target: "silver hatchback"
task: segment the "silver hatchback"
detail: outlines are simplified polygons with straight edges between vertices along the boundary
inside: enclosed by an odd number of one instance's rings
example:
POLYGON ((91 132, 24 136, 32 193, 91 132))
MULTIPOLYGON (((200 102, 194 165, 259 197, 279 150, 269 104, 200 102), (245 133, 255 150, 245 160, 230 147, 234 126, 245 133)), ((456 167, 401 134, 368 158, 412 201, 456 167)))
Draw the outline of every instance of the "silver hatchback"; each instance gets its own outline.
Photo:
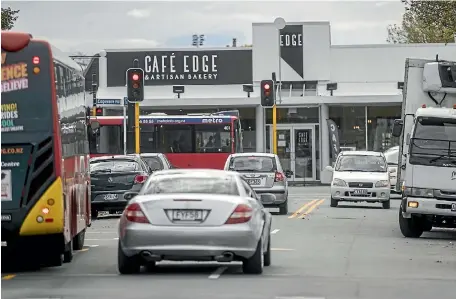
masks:
POLYGON ((241 153, 237 154, 233 154, 228 157, 223 170, 235 171, 241 173, 243 177, 254 190, 257 194, 268 193, 272 193, 276 196, 275 200, 268 202, 262 202, 265 207, 278 207, 280 215, 284 215, 288 214, 288 185, 287 178, 282 167, 279 159, 277 155, 268 153, 241 153))

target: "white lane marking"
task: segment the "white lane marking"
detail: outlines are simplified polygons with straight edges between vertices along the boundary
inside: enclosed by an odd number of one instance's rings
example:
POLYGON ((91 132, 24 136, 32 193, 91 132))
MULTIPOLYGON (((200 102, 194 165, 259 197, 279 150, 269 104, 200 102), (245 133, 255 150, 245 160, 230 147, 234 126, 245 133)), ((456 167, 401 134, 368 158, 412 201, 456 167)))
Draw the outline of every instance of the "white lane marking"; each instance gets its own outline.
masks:
POLYGON ((108 239, 85 239, 85 241, 109 241, 118 240, 118 238, 112 238, 108 239))
POLYGON ((97 247, 100 245, 84 245, 84 247, 88 247, 93 248, 93 247, 97 247))
POLYGON ((228 267, 220 267, 214 271, 208 278, 211 279, 218 279, 221 275, 227 268, 228 267))
POLYGON ((85 233, 90 234, 116 234, 119 232, 115 231, 88 231, 85 233))
POLYGON ((279 229, 273 229, 275 230, 271 231, 271 234, 275 234, 279 232, 281 230, 279 229))

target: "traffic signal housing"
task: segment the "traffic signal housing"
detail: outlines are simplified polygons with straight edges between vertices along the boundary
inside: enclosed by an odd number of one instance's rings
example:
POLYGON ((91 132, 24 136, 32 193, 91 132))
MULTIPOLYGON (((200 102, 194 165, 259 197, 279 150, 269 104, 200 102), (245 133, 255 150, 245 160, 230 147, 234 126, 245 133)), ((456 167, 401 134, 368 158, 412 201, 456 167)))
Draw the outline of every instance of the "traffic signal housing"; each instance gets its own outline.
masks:
POLYGON ((142 102, 144 99, 144 73, 143 69, 139 68, 131 68, 127 70, 127 93, 128 101, 131 102, 142 102))
POLYGON ((261 83, 261 105, 264 107, 272 107, 275 103, 274 85, 274 81, 272 80, 262 80, 261 83))
POLYGON ((103 116, 103 108, 95 108, 96 110, 96 116, 103 116))

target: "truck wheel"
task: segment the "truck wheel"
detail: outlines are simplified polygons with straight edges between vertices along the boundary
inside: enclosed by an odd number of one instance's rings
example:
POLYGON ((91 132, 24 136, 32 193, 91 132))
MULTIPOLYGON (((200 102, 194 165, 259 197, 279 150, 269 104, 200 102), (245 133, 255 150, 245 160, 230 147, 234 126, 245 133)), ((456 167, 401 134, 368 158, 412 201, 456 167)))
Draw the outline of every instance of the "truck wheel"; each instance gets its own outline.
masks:
POLYGON ((132 274, 139 273, 140 271, 140 264, 137 257, 135 256, 129 257, 125 255, 122 249, 119 240, 118 247, 118 270, 120 274, 132 274))
POLYGON ((248 259, 244 261, 242 267, 245 274, 263 274, 264 260, 263 246, 262 244, 261 237, 260 239, 255 252, 253 256, 248 259))
POLYGON ((66 247, 64 253, 63 259, 63 263, 70 263, 73 259, 73 242, 71 241, 64 247, 66 247))
POLYGON ((91 215, 92 219, 97 219, 98 217, 98 210, 94 209, 91 210, 91 215))
POLYGON ((337 207, 338 205, 338 201, 332 197, 331 198, 330 207, 337 207))
POLYGON ((85 229, 84 229, 75 236, 73 240, 73 250, 82 250, 84 245, 85 237, 85 229))
POLYGON ((382 202, 382 205, 383 209, 390 209, 390 199, 387 201, 382 202))
POLYGON ((63 262, 63 254, 62 254, 58 252, 49 252, 45 258, 44 259, 43 266, 46 267, 55 267, 62 266, 63 262))
POLYGON ((400 229, 403 235, 408 238, 419 238, 423 233, 423 227, 416 217, 415 219, 412 215, 412 218, 404 218, 402 215, 402 206, 401 204, 399 211, 399 223, 400 229))
POLYGON ((271 238, 269 234, 268 238, 268 242, 267 251, 268 252, 264 253, 264 266, 270 266, 271 264, 271 238))
POLYGON ((426 220, 428 219, 423 219, 422 226, 424 231, 431 231, 433 227, 433 225, 432 221, 426 220))

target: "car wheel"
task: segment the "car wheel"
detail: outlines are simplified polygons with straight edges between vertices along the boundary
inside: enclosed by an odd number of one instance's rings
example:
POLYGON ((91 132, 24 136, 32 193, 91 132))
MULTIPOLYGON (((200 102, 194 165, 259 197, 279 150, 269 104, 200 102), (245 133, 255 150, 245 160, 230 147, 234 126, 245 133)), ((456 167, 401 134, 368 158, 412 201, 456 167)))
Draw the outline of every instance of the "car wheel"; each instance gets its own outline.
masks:
POLYGON ((403 210, 402 211, 402 206, 401 204, 399 211, 399 224, 401 232, 405 237, 410 238, 418 238, 423 234, 424 230, 419 220, 412 216, 412 218, 404 218, 402 214, 403 210))
POLYGON ((85 229, 75 236, 72 243, 73 243, 73 250, 79 250, 83 249, 85 238, 85 229))
POLYGON ((288 201, 286 201, 286 202, 282 204, 279 208, 279 214, 282 215, 287 215, 288 213, 288 201))
POLYGON ((71 241, 64 247, 66 247, 63 258, 63 263, 70 263, 73 259, 73 242, 71 241))
POLYGON ((118 270, 120 274, 131 274, 138 273, 140 270, 140 265, 136 256, 129 257, 125 255, 122 249, 119 240, 118 247, 118 270))
POLYGON ((382 205, 383 209, 390 209, 390 199, 387 201, 382 202, 382 205))
POLYGON ((252 257, 244 261, 242 266, 243 268, 243 272, 246 274, 262 274, 264 265, 264 256, 262 243, 261 238, 260 238, 255 252, 252 257))
POLYGON ((92 209, 91 214, 92 219, 97 219, 98 217, 98 210, 94 209, 92 209))
POLYGON ((264 254, 264 266, 270 266, 271 264, 271 237, 269 234, 268 239, 267 251, 264 254))
POLYGON ((337 207, 338 205, 338 201, 332 197, 331 198, 330 207, 337 207))

